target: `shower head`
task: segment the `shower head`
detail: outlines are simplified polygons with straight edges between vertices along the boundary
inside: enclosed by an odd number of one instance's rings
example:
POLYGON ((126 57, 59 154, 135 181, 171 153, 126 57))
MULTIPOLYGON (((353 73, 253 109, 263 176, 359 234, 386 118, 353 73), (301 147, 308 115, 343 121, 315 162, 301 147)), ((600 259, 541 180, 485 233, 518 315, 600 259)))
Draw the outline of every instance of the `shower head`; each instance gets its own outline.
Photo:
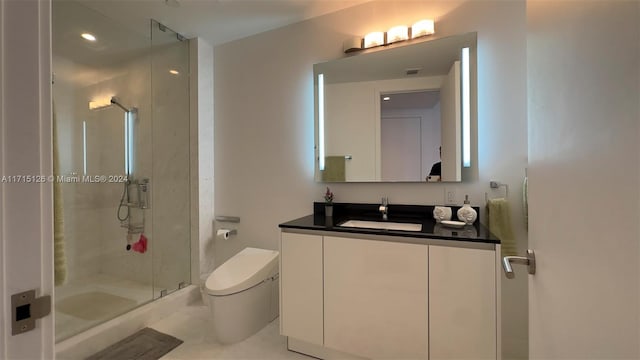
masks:
POLYGON ((133 111, 125 107, 120 103, 118 98, 114 96, 115 97, 112 97, 110 101, 112 105, 113 104, 116 105, 122 109, 126 112, 133 111))

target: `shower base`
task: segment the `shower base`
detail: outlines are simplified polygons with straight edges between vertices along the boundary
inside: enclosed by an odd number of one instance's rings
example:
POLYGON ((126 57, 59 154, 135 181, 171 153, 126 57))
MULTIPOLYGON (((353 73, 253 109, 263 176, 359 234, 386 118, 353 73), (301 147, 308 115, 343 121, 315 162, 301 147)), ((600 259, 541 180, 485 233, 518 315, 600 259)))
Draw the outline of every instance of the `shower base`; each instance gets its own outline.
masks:
POLYGON ((56 343, 106 321, 114 318, 152 300, 153 290, 150 285, 100 274, 96 274, 55 288, 54 304, 55 314, 55 325, 56 343))

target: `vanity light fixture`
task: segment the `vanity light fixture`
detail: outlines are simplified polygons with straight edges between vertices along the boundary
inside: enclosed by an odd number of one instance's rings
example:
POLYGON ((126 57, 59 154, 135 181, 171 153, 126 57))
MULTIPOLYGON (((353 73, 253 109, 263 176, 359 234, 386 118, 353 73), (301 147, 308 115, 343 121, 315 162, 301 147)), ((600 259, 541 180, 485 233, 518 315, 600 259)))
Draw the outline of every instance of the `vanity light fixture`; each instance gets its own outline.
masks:
POLYGON ((387 33, 387 39, 386 43, 389 44, 396 42, 408 40, 409 38, 409 29, 408 27, 404 25, 399 25, 401 26, 395 26, 388 30, 387 33))
POLYGON ((324 74, 318 74, 318 134, 319 170, 325 170, 325 143, 324 138, 325 132, 324 125, 325 121, 324 116, 324 74))
POLYGON ((81 36, 85 40, 93 42, 96 41, 96 37, 92 34, 88 33, 82 33, 81 36))
POLYGON ((366 35, 365 34, 364 41, 364 48, 369 48, 383 45, 385 44, 384 39, 384 32, 373 32, 366 35))
POLYGON ((461 88, 462 96, 462 123, 463 167, 471 167, 471 157, 470 150, 471 146, 470 141, 470 77, 469 51, 469 47, 462 48, 461 57, 461 70, 462 90, 461 88))
POLYGON ((411 36, 412 39, 428 35, 434 34, 434 21, 429 19, 421 20, 413 24, 411 28, 412 31, 411 36))
POLYGON ((433 34, 435 33, 434 24, 434 20, 426 19, 415 22, 411 27, 403 25, 394 26, 386 32, 375 31, 367 34, 362 38, 351 38, 343 42, 343 49, 345 53, 353 52, 394 43, 413 39, 433 34))

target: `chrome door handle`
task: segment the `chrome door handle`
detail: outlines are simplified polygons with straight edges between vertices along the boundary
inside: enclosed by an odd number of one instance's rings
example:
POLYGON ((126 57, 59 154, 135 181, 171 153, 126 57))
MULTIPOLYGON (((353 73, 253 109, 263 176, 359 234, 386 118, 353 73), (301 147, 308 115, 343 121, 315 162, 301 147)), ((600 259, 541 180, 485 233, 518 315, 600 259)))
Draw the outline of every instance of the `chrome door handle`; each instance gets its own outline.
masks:
POLYGON ((515 274, 511 266, 511 263, 522 264, 527 265, 528 269, 528 273, 533 275, 536 271, 536 262, 534 250, 528 249, 526 257, 518 256, 504 256, 502 262, 503 268, 505 272, 506 277, 510 279, 514 278, 515 274))

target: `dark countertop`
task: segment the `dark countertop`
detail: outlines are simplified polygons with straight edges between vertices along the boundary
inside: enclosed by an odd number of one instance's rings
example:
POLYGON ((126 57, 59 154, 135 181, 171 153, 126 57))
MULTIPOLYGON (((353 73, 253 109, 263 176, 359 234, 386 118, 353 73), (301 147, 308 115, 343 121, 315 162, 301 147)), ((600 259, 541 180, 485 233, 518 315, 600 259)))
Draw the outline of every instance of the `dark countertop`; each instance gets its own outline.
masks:
MULTIPOLYGON (((334 204, 334 217, 325 217, 323 203, 314 203, 314 214, 306 216, 280 224, 279 227, 283 229, 296 229, 337 232, 343 233, 381 235, 405 237, 448 240, 500 244, 499 240, 484 226, 477 221, 472 225, 468 225, 458 229, 446 227, 436 223, 432 216, 433 206, 409 205, 389 205, 388 222, 422 223, 422 231, 408 231, 342 227, 337 225, 349 220, 381 221, 381 216, 378 210, 378 204, 334 204)), ((459 207, 452 207, 454 215, 459 207)))

